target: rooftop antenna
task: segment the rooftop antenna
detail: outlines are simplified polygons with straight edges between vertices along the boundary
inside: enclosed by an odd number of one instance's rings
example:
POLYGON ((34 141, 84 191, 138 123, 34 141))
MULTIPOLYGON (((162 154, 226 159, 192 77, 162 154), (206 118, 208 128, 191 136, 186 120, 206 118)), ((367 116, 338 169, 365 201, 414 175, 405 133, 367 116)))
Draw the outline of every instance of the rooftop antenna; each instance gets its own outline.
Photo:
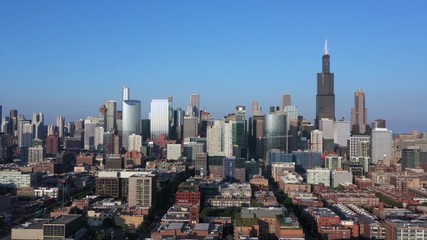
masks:
POLYGON ((327 38, 326 40, 325 38, 324 49, 324 55, 329 55, 328 48, 327 38))

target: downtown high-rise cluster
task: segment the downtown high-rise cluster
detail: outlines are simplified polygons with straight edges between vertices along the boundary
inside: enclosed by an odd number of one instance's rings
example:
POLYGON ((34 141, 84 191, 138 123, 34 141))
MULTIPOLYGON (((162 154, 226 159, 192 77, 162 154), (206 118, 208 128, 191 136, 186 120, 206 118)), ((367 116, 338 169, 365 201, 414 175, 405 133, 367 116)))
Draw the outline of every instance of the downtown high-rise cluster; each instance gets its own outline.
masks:
POLYGON ((141 101, 133 98, 129 87, 123 87, 121 100, 107 100, 99 106, 99 115, 69 122, 62 116, 57 116, 55 124, 45 124, 44 113, 34 113, 30 120, 13 108, 5 117, 0 104, 0 198, 9 202, 0 208, 0 224, 7 222, 13 239, 87 239, 92 238, 107 239, 106 233, 114 239, 122 239, 127 236, 158 239, 179 238, 202 239, 248 238, 271 239, 398 239, 401 234, 427 236, 427 222, 414 213, 427 211, 419 207, 427 198, 427 134, 416 132, 395 136, 388 130, 384 118, 369 122, 365 91, 356 89, 350 120, 336 118, 335 109, 334 74, 331 70, 331 58, 326 40, 321 65, 321 72, 317 74, 316 108, 315 119, 311 121, 298 114, 298 107, 292 103, 292 95, 277 96, 281 106, 269 106, 265 112, 257 101, 252 102, 250 114, 245 106, 239 105, 223 118, 215 119, 207 109, 201 109, 201 95, 192 92, 187 108, 175 107, 172 96, 151 100, 148 119, 141 119, 141 101), (32 221, 17 226, 28 219, 32 221))

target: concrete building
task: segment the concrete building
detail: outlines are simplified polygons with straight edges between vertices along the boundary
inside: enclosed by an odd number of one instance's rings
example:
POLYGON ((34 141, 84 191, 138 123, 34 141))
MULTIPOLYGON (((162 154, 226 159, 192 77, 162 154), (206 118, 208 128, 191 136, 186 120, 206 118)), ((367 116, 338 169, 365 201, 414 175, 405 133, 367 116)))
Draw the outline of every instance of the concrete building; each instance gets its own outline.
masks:
POLYGON ((354 135, 350 137, 349 154, 351 159, 353 157, 358 157, 360 156, 365 157, 369 157, 370 155, 370 148, 368 149, 366 149, 366 144, 361 143, 364 142, 369 143, 369 147, 370 145, 371 136, 361 135, 354 135))
POLYGON ((330 186, 330 175, 331 171, 328 169, 314 168, 316 169, 308 169, 307 172, 307 184, 322 184, 328 187, 330 186))
POLYGON ((44 151, 43 147, 29 147, 28 150, 28 164, 31 165, 36 164, 42 162, 43 162, 44 155, 44 151))
POLYGON ((325 156, 325 168, 333 170, 342 169, 342 163, 343 157, 336 155, 325 156))
POLYGON ((368 121, 367 113, 367 109, 365 106, 365 94, 362 89, 359 89, 355 92, 354 97, 355 101, 354 102, 354 108, 351 109, 351 118, 352 134, 356 135, 359 134, 363 134, 367 133, 368 121))
POLYGON ((353 176, 350 172, 346 171, 333 170, 331 174, 331 186, 335 188, 336 187, 337 187, 341 184, 352 183, 353 181, 353 176))
POLYGON ((343 118, 338 121, 335 121, 334 124, 334 143, 335 143, 342 147, 347 147, 348 143, 347 143, 350 137, 351 133, 351 123, 343 118))
POLYGON ((43 224, 43 240, 70 239, 81 239, 84 235, 84 230, 82 229, 84 225, 84 220, 82 215, 64 215, 60 217, 48 222, 43 224))
POLYGON ((318 130, 315 130, 311 132, 311 136, 310 141, 311 139, 311 151, 316 152, 323 153, 323 132, 318 130))
POLYGON ((376 128, 372 130, 371 137, 371 163, 376 165, 379 161, 383 161, 385 165, 391 161, 393 157, 392 153, 392 133, 391 131, 386 129, 387 128, 376 128))
POLYGON ((64 129, 65 121, 65 117, 61 116, 58 116, 56 120, 56 124, 58 135, 59 138, 63 138, 64 136, 64 129))
POLYGON ((117 102, 114 100, 107 100, 105 104, 106 109, 105 128, 106 131, 114 132, 118 130, 117 127, 117 102))
POLYGON ((215 155, 222 152, 222 127, 224 123, 224 121, 220 120, 215 120, 211 126, 208 126, 207 131, 207 153, 210 155, 215 155))
POLYGON ((137 134, 131 134, 133 135, 129 135, 128 144, 128 151, 137 151, 139 152, 142 145, 142 136, 137 134))
POLYGON ((167 159, 170 160, 177 160, 181 158, 182 154, 181 148, 181 144, 167 144, 167 159))
POLYGON ((0 171, 0 184, 17 188, 26 187, 32 187, 33 182, 34 178, 32 174, 22 174, 22 172, 16 171, 0 171))
POLYGON ((129 207, 139 206, 146 207, 151 207, 155 205, 154 200, 156 191, 155 189, 156 183, 156 179, 154 175, 144 174, 136 174, 129 177, 128 190, 128 201, 129 207))
POLYGON ((319 130, 322 131, 323 135, 323 138, 328 139, 334 139, 334 121, 333 119, 323 118, 319 120, 319 130))
POLYGON ((202 177, 207 175, 208 169, 207 158, 207 154, 205 153, 198 153, 197 155, 196 153, 196 158, 194 163, 195 167, 195 172, 196 176, 202 176, 202 177))
POLYGON ((89 117, 84 120, 84 149, 89 150, 94 150, 95 148, 95 128, 99 126, 103 126, 103 120, 104 119, 100 118, 89 117))
POLYGON ((98 126, 96 126, 94 132, 94 144, 95 150, 100 151, 104 150, 103 149, 104 131, 104 127, 98 126))
POLYGON ((197 137, 198 135, 198 126, 199 118, 197 117, 184 116, 183 135, 183 139, 185 139, 191 137, 197 137))

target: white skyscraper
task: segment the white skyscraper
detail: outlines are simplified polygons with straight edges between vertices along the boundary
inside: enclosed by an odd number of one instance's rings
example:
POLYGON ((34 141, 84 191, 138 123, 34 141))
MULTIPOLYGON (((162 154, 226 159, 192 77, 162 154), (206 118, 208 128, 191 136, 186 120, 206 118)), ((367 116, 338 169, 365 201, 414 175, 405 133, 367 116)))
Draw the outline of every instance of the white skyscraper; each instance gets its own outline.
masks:
POLYGON ((323 138, 328 139, 334 139, 334 120, 326 118, 323 118, 319 120, 319 130, 323 132, 323 138))
POLYGON ((102 150, 103 148, 103 142, 104 128, 100 126, 99 126, 95 128, 94 133, 94 145, 96 150, 102 150))
POLYGON ((84 122, 84 149, 90 150, 94 150, 95 148, 95 128, 99 126, 103 126, 103 119, 101 118, 88 117, 84 122))
POLYGON ((221 120, 215 120, 213 125, 212 126, 208 126, 207 131, 207 153, 210 155, 215 155, 218 153, 222 152, 221 144, 222 142, 222 133, 221 135, 222 130, 222 126, 225 122, 221 120))
POLYGON ((392 153, 392 132, 386 128, 376 128, 372 130, 371 137, 371 163, 375 164, 379 163, 377 162, 383 159, 385 164, 389 163, 392 158, 393 158, 392 153))
POLYGON ((107 110, 106 115, 106 121, 105 126, 107 131, 111 131, 112 132, 115 130, 117 130, 117 115, 116 117, 117 109, 117 102, 114 100, 107 100, 105 106, 107 110))
POLYGON ((311 148, 313 152, 316 152, 323 153, 323 135, 322 131, 316 130, 315 130, 311 132, 311 148))
POLYGON ((142 145, 142 137, 141 135, 133 134, 131 135, 129 135, 128 150, 129 151, 136 151, 140 152, 141 151, 140 149, 142 145))
POLYGON ((33 124, 29 122, 25 122, 22 126, 22 147, 31 147, 32 145, 32 141, 34 138, 34 126, 33 124))
POLYGON ((129 136, 133 134, 141 135, 141 102, 138 100, 125 100, 127 101, 123 101, 123 110, 122 133, 122 144, 127 150, 128 146, 129 136))
POLYGON ((349 140, 351 133, 351 125, 349 121, 342 119, 343 120, 335 121, 334 124, 334 143, 338 144, 341 146, 347 146, 347 141, 349 140))
POLYGON ((65 118, 62 116, 58 116, 57 119, 57 123, 56 125, 58 129, 58 136, 59 138, 63 138, 64 136, 64 130, 65 118))
POLYGON ((222 127, 222 150, 224 153, 226 157, 232 157, 233 155, 233 128, 232 121, 225 121, 222 127))
POLYGON ((169 136, 170 121, 171 117, 169 116, 170 114, 169 103, 168 99, 153 99, 151 102, 150 122, 151 138, 153 140, 157 139, 161 136, 159 135, 164 135, 169 136))

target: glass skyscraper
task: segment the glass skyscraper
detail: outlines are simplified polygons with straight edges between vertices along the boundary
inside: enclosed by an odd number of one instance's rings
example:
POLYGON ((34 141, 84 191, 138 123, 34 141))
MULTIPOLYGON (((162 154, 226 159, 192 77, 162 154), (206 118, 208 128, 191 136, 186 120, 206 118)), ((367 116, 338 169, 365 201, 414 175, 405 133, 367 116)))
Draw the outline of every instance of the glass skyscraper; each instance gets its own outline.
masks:
POLYGON ((138 100, 127 100, 123 101, 123 109, 122 132, 122 143, 123 147, 128 148, 128 143, 129 135, 134 134, 140 135, 141 133, 141 102, 138 100))
POLYGON ((160 135, 164 135, 169 136, 170 122, 170 118, 169 113, 170 115, 169 106, 169 100, 167 99, 153 99, 151 103, 150 121, 151 137, 152 140, 159 139, 160 135))

